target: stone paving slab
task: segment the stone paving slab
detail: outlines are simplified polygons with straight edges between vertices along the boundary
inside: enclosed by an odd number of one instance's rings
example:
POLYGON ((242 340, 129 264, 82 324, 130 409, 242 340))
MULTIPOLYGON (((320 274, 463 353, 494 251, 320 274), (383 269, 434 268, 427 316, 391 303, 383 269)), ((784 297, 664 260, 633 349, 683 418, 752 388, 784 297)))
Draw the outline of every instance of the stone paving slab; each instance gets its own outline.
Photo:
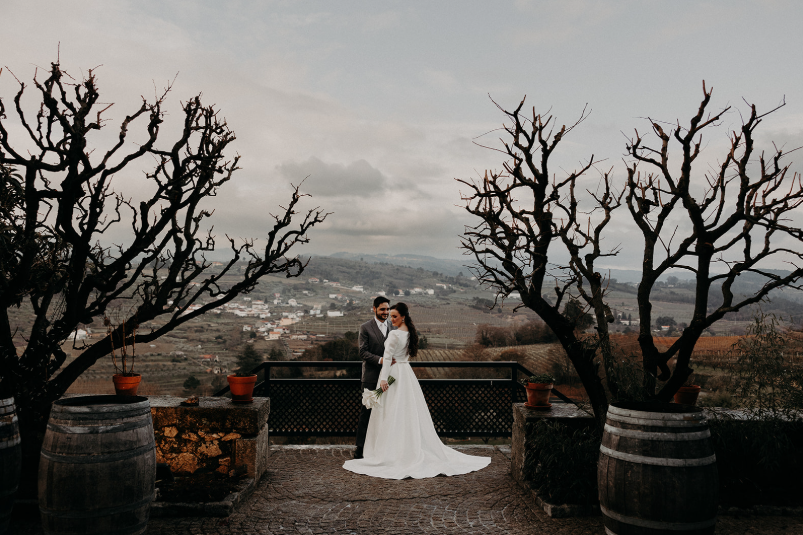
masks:
MULTIPOLYGON (((334 446, 273 446, 270 456, 268 470, 250 500, 229 518, 152 518, 147 533, 152 535, 273 534, 415 534, 426 533, 586 535, 604 533, 601 517, 556 519, 532 508, 532 503, 509 475, 510 448, 502 446, 469 446, 455 448, 468 454, 493 457, 490 466, 478 472, 454 477, 440 477, 422 480, 386 480, 354 474, 342 469, 343 462, 351 457, 353 448, 334 446)), ((803 517, 764 516, 748 517, 721 516, 717 525, 716 534, 753 535, 803 534, 803 517)), ((34 523, 17 521, 12 532, 24 535, 42 533, 34 523)))

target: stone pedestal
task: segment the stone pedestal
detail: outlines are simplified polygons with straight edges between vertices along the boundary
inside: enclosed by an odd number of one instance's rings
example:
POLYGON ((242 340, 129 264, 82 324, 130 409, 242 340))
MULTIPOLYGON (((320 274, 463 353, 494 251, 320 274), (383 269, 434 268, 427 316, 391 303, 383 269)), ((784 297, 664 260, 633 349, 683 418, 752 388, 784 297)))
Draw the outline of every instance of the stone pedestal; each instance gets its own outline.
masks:
POLYGON ((149 396, 156 444, 157 463, 167 463, 174 474, 186 475, 201 471, 205 472, 212 471, 233 475, 236 470, 245 470, 249 477, 258 480, 265 471, 269 454, 268 419, 270 402, 269 398, 255 398, 252 404, 233 404, 230 399, 219 397, 202 397, 198 407, 184 407, 180 405, 184 398, 169 396, 149 396))
POLYGON ((566 403, 553 403, 550 409, 527 409, 523 403, 515 403, 513 407, 514 420, 512 429, 511 452, 511 476, 526 488, 530 488, 523 476, 523 467, 532 449, 532 444, 528 444, 527 437, 532 435, 531 429, 541 420, 546 419, 560 423, 574 429, 593 426, 595 422, 593 416, 577 408, 574 404, 566 403))

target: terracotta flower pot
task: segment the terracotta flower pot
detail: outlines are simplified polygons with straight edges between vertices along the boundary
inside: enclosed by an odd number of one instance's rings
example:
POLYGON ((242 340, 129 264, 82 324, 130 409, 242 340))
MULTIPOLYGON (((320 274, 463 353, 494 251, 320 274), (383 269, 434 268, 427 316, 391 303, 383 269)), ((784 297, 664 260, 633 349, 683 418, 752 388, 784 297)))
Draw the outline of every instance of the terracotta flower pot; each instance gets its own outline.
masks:
POLYGON ((257 379, 257 375, 253 375, 242 377, 234 375, 228 375, 227 377, 233 402, 240 402, 244 403, 253 401, 253 393, 255 385, 257 379))
POLYGON ((112 378, 117 396, 136 396, 138 388, 142 378, 140 374, 134 374, 130 376, 119 374, 114 374, 112 378))
POLYGON ((693 385, 689 386, 682 386, 674 396, 674 402, 680 404, 695 405, 701 388, 699 385, 693 385))
POLYGON ((527 403, 524 405, 530 408, 547 408, 551 407, 551 403, 549 403, 550 394, 553 387, 553 383, 529 383, 526 385, 527 397, 527 403))

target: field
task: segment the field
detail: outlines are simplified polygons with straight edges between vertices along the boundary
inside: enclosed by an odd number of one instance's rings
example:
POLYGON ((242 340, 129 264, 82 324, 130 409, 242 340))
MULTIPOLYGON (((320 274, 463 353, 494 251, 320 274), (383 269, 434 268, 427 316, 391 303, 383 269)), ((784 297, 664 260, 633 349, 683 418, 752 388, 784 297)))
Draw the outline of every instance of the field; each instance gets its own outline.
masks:
MULTIPOLYGON (((259 321, 254 318, 212 313, 190 321, 150 344, 136 348, 137 356, 135 370, 143 375, 142 387, 144 392, 183 395, 183 383, 192 375, 200 380, 202 393, 215 391, 226 373, 234 369, 236 356, 250 342, 260 354, 266 355, 273 348, 288 350, 287 341, 267 341, 242 329, 259 321), (213 355, 218 361, 204 359, 203 355, 213 355)), ((432 295, 420 294, 391 298, 393 302, 401 300, 408 303, 419 331, 429 341, 429 349, 422 351, 420 359, 450 361, 464 359, 463 350, 473 345, 478 325, 509 326, 535 319, 534 313, 524 309, 514 313, 513 308, 521 301, 510 301, 492 311, 470 306, 475 299, 493 299, 491 293, 455 280, 449 293, 432 295)), ((290 334, 339 336, 348 331, 356 332, 361 324, 371 318, 371 291, 361 292, 352 288, 310 283, 306 277, 291 279, 269 276, 248 297, 269 304, 274 322, 283 312, 306 311, 300 321, 289 326, 290 334), (311 317, 308 312, 311 308, 340 310, 346 314, 341 317, 311 317), (289 304, 291 298, 298 302, 293 308, 289 304), (281 304, 272 303, 278 294, 281 304)), ((554 343, 515 348, 526 354, 521 363, 534 374, 568 366, 563 351, 554 343)), ((734 358, 731 349, 738 336, 702 337, 695 351, 693 363, 724 367, 734 358)), ((114 368, 111 357, 102 358, 73 385, 69 392, 110 391, 114 368)), ((442 277, 432 272, 366 264, 363 270, 380 273, 383 285, 392 279, 385 275, 404 273, 404 277, 421 286, 434 285, 442 277)), ((655 301, 653 316, 672 316, 678 323, 689 322, 692 306, 682 303, 655 301)), ((19 327, 15 340, 21 352, 25 342, 23 336, 33 319, 29 305, 24 304, 20 309, 10 309, 12 330, 19 327)), ((609 295, 611 307, 618 313, 636 315, 635 294, 618 290, 609 295)), ((322 264, 344 283, 364 283, 359 278, 363 272, 350 270, 349 265, 322 264)), ((715 334, 741 333, 749 322, 720 321, 712 328, 715 334)), ((421 377, 455 377, 456 369, 419 369, 421 377)), ((616 337, 623 349, 638 353, 638 346, 633 337, 616 337)), ((493 359, 506 348, 487 349, 482 359, 493 359)), ((90 325, 96 338, 86 340, 87 346, 103 335, 103 327, 90 325)), ((69 363, 82 352, 65 343, 69 363)), ((661 348, 669 347, 675 338, 660 337, 656 341, 661 348)), ((141 329, 159 328, 158 320, 141 329)), ((617 323, 611 327, 621 331, 626 327, 617 323)), ((238 303, 248 303, 240 297, 238 303)))

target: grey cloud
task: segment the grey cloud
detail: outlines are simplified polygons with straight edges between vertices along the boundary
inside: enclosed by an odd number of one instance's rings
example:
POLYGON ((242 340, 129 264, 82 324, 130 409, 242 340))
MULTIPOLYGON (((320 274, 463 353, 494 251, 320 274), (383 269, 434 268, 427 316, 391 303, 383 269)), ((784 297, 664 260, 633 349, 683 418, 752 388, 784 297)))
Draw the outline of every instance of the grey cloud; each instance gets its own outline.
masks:
POLYGON ((358 160, 347 165, 335 164, 328 164, 315 157, 311 157, 305 161, 299 163, 295 162, 286 162, 276 167, 282 176, 294 183, 298 183, 307 177, 302 188, 305 193, 309 193, 314 196, 327 197, 354 196, 359 197, 374 197, 382 194, 388 189, 389 180, 383 173, 362 159, 358 160))

